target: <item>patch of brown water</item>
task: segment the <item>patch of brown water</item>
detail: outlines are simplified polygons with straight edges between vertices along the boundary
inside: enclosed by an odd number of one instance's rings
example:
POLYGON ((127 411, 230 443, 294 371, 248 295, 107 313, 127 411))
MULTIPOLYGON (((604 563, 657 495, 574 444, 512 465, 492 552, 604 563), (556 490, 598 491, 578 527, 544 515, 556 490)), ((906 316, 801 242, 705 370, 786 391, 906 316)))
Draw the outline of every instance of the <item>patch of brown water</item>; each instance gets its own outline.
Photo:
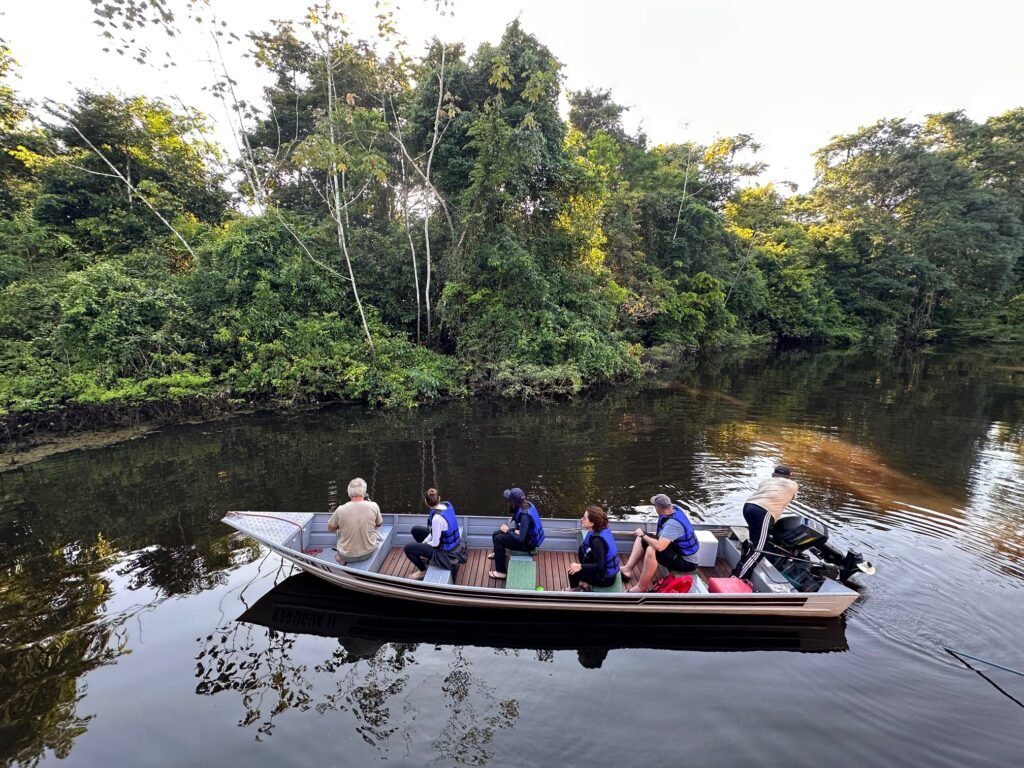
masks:
POLYGON ((795 473, 818 478, 825 484, 871 504, 883 510, 912 507, 925 518, 930 511, 942 516, 962 517, 967 498, 889 466, 885 458, 877 450, 850 442, 835 435, 809 429, 744 423, 724 425, 719 448, 730 446, 748 455, 754 442, 766 443, 775 447, 780 455, 780 461, 794 468, 795 473))

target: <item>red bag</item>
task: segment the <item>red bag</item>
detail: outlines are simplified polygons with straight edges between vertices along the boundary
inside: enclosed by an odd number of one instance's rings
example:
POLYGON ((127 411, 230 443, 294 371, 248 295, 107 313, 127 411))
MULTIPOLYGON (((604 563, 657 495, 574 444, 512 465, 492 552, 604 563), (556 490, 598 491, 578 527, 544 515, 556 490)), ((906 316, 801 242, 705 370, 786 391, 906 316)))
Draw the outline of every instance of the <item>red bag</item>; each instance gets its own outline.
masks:
POLYGON ((677 576, 671 575, 667 575, 653 583, 649 591, 661 593, 689 593, 693 584, 693 577, 689 575, 677 576))

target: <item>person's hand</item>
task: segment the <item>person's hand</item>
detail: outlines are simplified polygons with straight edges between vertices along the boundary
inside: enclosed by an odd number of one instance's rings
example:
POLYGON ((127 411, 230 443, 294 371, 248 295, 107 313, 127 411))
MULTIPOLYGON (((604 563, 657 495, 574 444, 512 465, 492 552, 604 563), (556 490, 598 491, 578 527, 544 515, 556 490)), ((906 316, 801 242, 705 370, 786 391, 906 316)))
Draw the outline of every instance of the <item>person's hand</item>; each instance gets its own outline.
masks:
POLYGON ((509 528, 507 524, 502 524, 500 527, 500 531, 503 533, 507 533, 509 530, 509 528))
POLYGON ((568 575, 576 574, 582 570, 582 564, 574 562, 568 566, 567 571, 568 575))
POLYGON ((641 538, 645 533, 645 532, 642 528, 639 528, 635 529, 634 534, 637 538, 641 538))

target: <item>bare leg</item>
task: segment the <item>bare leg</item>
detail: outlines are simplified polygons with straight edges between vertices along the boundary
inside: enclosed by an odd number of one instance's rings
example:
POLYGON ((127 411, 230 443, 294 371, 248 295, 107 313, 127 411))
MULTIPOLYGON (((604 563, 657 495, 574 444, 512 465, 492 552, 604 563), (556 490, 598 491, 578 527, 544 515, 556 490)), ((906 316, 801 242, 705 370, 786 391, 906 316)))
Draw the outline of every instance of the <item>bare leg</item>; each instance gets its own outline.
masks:
POLYGON ((657 569, 656 550, 652 547, 648 547, 644 556, 643 569, 640 577, 636 584, 630 591, 645 592, 650 588, 652 579, 657 569))
POLYGON ((633 576, 633 570, 640 561, 643 555, 643 546, 641 537, 635 537, 630 555, 625 565, 620 570, 624 578, 632 580, 633 576))

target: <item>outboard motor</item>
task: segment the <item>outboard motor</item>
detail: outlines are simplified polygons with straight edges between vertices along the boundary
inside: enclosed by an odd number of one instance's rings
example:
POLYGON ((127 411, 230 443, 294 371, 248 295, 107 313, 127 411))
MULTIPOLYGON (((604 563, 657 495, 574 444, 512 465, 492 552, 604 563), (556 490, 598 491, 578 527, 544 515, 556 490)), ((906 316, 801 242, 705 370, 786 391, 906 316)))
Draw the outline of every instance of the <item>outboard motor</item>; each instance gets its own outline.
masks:
POLYGON ((875 568, 858 553, 853 551, 844 553, 828 544, 828 528, 824 523, 813 518, 798 515, 782 517, 773 526, 766 555, 788 578, 802 582, 813 576, 825 576, 844 581, 859 573, 874 574, 875 568), (796 557, 808 551, 817 556, 820 560, 833 566, 821 574, 822 568, 806 557, 796 557), (795 567, 801 562, 806 568, 795 567), (816 565, 820 568, 809 567, 816 565))

